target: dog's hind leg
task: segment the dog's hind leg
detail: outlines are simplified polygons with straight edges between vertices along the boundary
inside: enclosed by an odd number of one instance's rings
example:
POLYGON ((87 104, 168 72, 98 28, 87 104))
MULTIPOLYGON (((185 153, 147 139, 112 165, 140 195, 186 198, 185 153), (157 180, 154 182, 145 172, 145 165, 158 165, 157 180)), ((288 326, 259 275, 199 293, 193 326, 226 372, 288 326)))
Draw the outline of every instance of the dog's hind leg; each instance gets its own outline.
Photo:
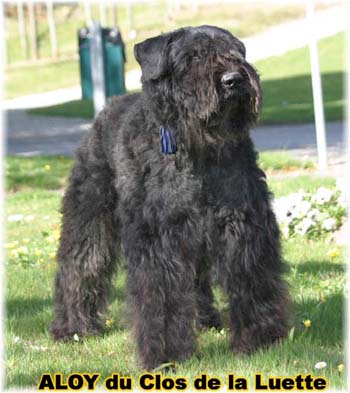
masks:
POLYGON ((97 141, 86 139, 82 147, 78 150, 75 164, 70 177, 69 186, 64 197, 62 210, 63 216, 62 232, 57 256, 58 262, 58 269, 55 286, 55 317, 52 327, 52 333, 55 339, 72 339, 74 334, 83 335, 94 334, 100 332, 102 325, 99 315, 103 312, 110 291, 112 275, 116 261, 117 239, 115 213, 116 196, 114 191, 112 174, 97 141))

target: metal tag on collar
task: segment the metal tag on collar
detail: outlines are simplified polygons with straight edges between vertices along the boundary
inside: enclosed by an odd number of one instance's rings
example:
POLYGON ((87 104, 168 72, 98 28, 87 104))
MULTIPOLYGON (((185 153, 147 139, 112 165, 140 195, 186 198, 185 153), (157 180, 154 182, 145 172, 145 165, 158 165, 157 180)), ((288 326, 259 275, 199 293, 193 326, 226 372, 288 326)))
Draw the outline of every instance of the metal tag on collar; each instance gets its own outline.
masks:
POLYGON ((166 155, 169 155, 176 154, 177 148, 176 141, 174 133, 170 130, 166 129, 163 125, 160 128, 160 137, 162 153, 166 155))

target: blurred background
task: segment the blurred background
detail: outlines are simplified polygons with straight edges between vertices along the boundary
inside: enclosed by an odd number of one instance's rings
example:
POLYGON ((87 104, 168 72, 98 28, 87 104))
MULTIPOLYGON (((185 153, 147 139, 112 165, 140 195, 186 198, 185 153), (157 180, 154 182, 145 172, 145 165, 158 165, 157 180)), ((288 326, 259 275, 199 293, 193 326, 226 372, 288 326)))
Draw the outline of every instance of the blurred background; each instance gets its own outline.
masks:
MULTIPOLYGON (((25 115, 61 116, 65 118, 93 119, 93 105, 91 100, 82 98, 81 72, 83 59, 79 57, 78 30, 88 26, 92 19, 98 21, 103 27, 118 28, 125 50, 125 60, 112 69, 112 75, 123 75, 123 83, 128 92, 140 90, 140 70, 133 55, 134 44, 154 35, 183 26, 206 24, 218 25, 229 30, 247 45, 247 59, 254 63, 261 76, 264 94, 264 105, 260 124, 293 124, 312 123, 314 119, 308 45, 309 40, 308 25, 305 21, 305 1, 225 1, 217 2, 202 0, 187 1, 171 0, 144 1, 140 0, 95 2, 44 2, 28 1, 4 2, 5 74, 4 92, 8 123, 8 152, 19 154, 31 153, 13 145, 12 138, 23 125, 38 127, 36 120, 25 115)), ((314 30, 318 45, 323 87, 323 99, 326 121, 339 121, 344 117, 344 97, 345 31, 348 25, 347 16, 350 12, 349 1, 315 1, 314 30)), ((300 138, 278 140, 273 146, 264 146, 265 136, 257 140, 261 148, 280 148, 299 149, 300 138)), ((340 139, 333 125, 329 125, 328 136, 331 150, 340 139)), ((307 130, 303 139, 304 147, 313 147, 315 140, 313 131, 307 130)), ((87 123, 62 121, 63 129, 72 125, 79 137, 79 128, 87 123)), ((74 149, 74 145, 67 149, 56 145, 56 153, 71 154, 74 149)), ((45 146, 39 147, 32 152, 45 153, 45 146)), ((42 118, 37 121, 45 127, 46 119, 42 118)), ((123 90, 114 89, 114 93, 121 94, 123 90)), ((335 150, 334 157, 340 153, 335 150)))

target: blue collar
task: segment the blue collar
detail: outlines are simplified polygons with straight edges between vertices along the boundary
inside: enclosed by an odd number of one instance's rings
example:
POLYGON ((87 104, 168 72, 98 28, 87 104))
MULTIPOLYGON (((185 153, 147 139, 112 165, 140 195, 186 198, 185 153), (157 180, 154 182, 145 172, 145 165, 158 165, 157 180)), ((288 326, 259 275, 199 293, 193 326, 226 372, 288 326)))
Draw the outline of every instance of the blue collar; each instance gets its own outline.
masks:
POLYGON ((160 128, 160 137, 162 153, 166 155, 169 155, 176 154, 177 148, 177 146, 175 136, 173 131, 165 128, 166 127, 162 126, 160 128))

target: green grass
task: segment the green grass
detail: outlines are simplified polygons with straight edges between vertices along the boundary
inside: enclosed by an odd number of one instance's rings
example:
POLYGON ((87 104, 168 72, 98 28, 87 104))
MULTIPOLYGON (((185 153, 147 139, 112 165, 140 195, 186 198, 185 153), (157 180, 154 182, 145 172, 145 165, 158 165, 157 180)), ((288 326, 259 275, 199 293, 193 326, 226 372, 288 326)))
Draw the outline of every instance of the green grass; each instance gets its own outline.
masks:
POLYGON ((309 160, 303 160, 292 157, 288 152, 284 151, 277 151, 275 152, 263 152, 259 153, 259 164, 261 168, 265 171, 293 170, 298 169, 313 169, 315 165, 314 165, 313 161, 309 160))
POLYGON ((79 71, 77 61, 71 60, 66 60, 45 65, 45 67, 31 66, 26 67, 25 69, 17 67, 8 70, 5 77, 5 94, 7 98, 14 98, 22 95, 39 93, 73 86, 79 84, 79 71))
MULTIPOLYGON (((260 123, 289 123, 312 122, 314 118, 310 70, 308 48, 302 48, 277 57, 271 58, 257 62, 256 66, 262 76, 262 86, 264 94, 264 103, 260 123)), ((343 116, 344 107, 343 90, 344 38, 344 34, 339 34, 320 41, 320 62, 322 73, 323 91, 325 115, 327 121, 340 120, 343 116)), ((48 107, 33 109, 30 114, 93 118, 93 108, 91 102, 78 100, 48 107)))
MULTIPOLYGON (((243 37, 257 33, 274 24, 303 15, 303 7, 297 6, 278 6, 266 7, 262 5, 245 5, 223 4, 218 7, 214 5, 207 5, 199 6, 197 13, 189 6, 181 7, 181 11, 173 14, 171 21, 167 17, 167 2, 164 0, 159 3, 153 4, 138 4, 133 6, 133 27, 137 32, 136 38, 130 39, 128 34, 129 30, 129 22, 127 9, 126 5, 118 5, 117 10, 118 24, 121 30, 126 46, 127 61, 126 70, 136 69, 138 66, 133 55, 133 48, 134 44, 159 33, 186 25, 215 24, 230 29, 238 36, 243 37)), ((60 62, 51 64, 38 64, 30 67, 24 66, 17 68, 9 67, 6 72, 5 85, 5 94, 7 98, 11 98, 30 93, 41 92, 74 85, 79 83, 79 76, 78 63, 75 59, 64 63, 60 62)), ((55 9, 59 54, 66 57, 77 55, 77 30, 85 25, 83 9, 77 6, 56 5, 55 9)), ((21 48, 18 31, 17 19, 15 17, 7 20, 8 38, 8 56, 10 65, 26 59, 21 52, 21 48)), ((44 58, 50 56, 49 32, 44 11, 38 19, 39 47, 40 57, 44 58)), ((98 7, 94 6, 93 13, 98 18, 98 7)), ((26 38, 29 44, 29 37, 26 38)))
POLYGON ((285 177, 285 174, 277 177, 268 177, 268 183, 271 190, 276 198, 284 196, 302 189, 307 192, 315 192, 321 186, 333 188, 336 183, 334 178, 328 177, 323 177, 308 175, 302 175, 294 177, 285 177))
POLYGON ((92 119, 94 114, 93 101, 91 100, 86 99, 82 100, 74 100, 70 101, 60 104, 53 105, 48 107, 44 107, 27 110, 29 114, 37 115, 50 116, 61 116, 71 118, 85 118, 92 119))
MULTIPOLYGON (((47 190, 62 189, 66 183, 68 173, 73 163, 72 159, 64 156, 57 156, 21 157, 9 156, 6 161, 6 188, 8 192, 39 190, 47 190)), ((293 177, 288 177, 281 183, 278 177, 268 176, 269 186, 277 198, 292 192, 295 192, 302 188, 306 191, 312 192, 322 185, 331 187, 335 187, 335 180, 331 178, 308 175, 293 177)), ((299 160, 294 158, 285 152, 262 152, 259 158, 259 164, 263 170, 275 172, 282 171, 282 176, 284 176, 284 172, 293 169, 311 169, 313 164, 309 161, 299 160)))
POLYGON ((94 114, 93 104, 92 100, 81 100, 74 100, 46 107, 35 108, 28 110, 29 114, 37 115, 50 116, 60 116, 72 118, 78 117, 81 118, 85 118, 92 119, 94 114))
MULTIPOLYGON (((264 95, 264 103, 261 121, 265 123, 290 123, 314 121, 312 91, 308 48, 304 47, 287 53, 281 56, 269 58, 255 63, 262 78, 262 87, 264 95)), ((326 121, 339 120, 343 118, 344 104, 343 94, 344 70, 345 35, 342 33, 320 40, 319 45, 320 66, 322 74, 323 97, 326 121)))
MULTIPOLYGON (((42 372, 61 372, 66 376, 72 372, 100 372, 101 380, 116 372, 136 378, 141 370, 135 358, 135 346, 125 319, 119 316, 125 313, 125 271, 120 267, 118 276, 114 280, 114 289, 111 306, 105 313, 110 325, 102 337, 94 337, 71 343, 54 343, 50 338, 49 327, 52 316, 52 292, 55 270, 54 254, 57 247, 60 225, 59 207, 62 194, 62 186, 66 181, 71 159, 41 157, 37 158, 10 158, 7 162, 7 176, 12 180, 7 182, 6 217, 22 214, 20 222, 7 221, 6 304, 6 387, 37 385, 42 372), (47 176, 43 176, 42 168, 50 165, 47 176)), ((229 339, 226 331, 219 333, 212 331, 198 333, 199 354, 176 366, 176 374, 187 376, 191 380, 202 371, 222 378, 228 373, 246 376, 251 382, 254 371, 269 375, 321 374, 327 378, 331 388, 344 388, 344 376, 337 371, 338 364, 344 363, 343 340, 343 322, 344 254, 342 248, 338 256, 329 256, 328 251, 336 246, 327 241, 308 241, 302 238, 295 238, 283 242, 283 254, 291 267, 287 275, 294 307, 293 320, 293 334, 282 344, 257 353, 249 357, 232 353, 229 349, 229 339), (327 368, 318 372, 313 368, 318 361, 327 361, 327 368), (312 325, 307 329, 302 322, 310 318, 312 325)), ((322 178, 298 177, 291 180, 270 179, 269 184, 278 197, 286 192, 296 191, 300 186, 309 191, 320 185, 333 185, 335 180, 322 178)), ((217 287, 215 291, 217 305, 227 320, 227 302, 217 287)))
POLYGON ((6 161, 6 188, 11 191, 31 189, 57 189, 63 187, 65 183, 67 174, 72 165, 72 159, 64 156, 57 157, 51 156, 41 156, 33 158, 13 157, 8 157, 6 161))

